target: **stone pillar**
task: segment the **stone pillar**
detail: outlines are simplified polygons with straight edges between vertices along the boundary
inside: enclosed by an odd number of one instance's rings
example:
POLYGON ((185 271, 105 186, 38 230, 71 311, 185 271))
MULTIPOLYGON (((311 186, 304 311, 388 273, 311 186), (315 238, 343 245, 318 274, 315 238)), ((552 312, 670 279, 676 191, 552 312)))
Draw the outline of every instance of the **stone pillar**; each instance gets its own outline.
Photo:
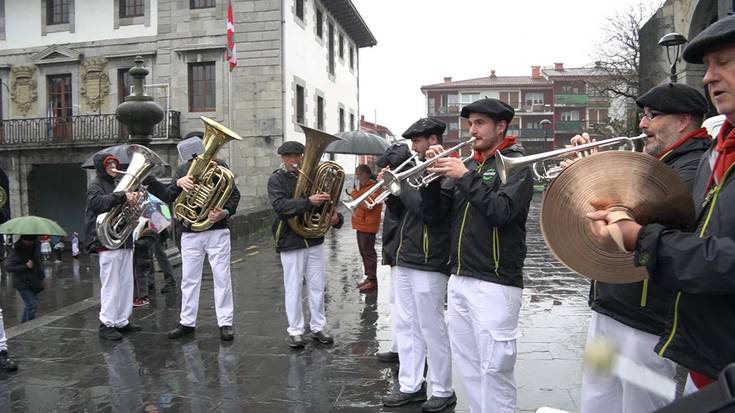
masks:
POLYGON ((141 56, 137 56, 134 61, 136 65, 128 71, 133 79, 133 90, 132 94, 126 97, 124 102, 117 107, 116 114, 116 118, 127 127, 129 134, 128 142, 132 144, 149 145, 155 126, 163 119, 164 115, 163 109, 153 99, 153 97, 146 95, 144 89, 144 82, 145 78, 149 72, 143 65, 144 61, 141 56))

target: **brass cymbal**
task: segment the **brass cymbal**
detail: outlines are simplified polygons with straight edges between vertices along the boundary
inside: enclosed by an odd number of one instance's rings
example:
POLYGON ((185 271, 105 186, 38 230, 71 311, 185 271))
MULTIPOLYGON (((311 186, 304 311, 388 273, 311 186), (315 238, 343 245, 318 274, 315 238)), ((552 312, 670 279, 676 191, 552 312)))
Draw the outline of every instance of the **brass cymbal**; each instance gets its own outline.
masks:
POLYGON ((668 166, 654 157, 645 154, 627 151, 606 151, 579 159, 564 170, 547 188, 541 208, 540 225, 545 241, 556 258, 571 270, 591 279, 608 283, 629 283, 643 280, 649 277, 644 267, 634 267, 634 252, 611 251, 602 247, 593 237, 589 228, 590 220, 585 217, 585 213, 616 206, 628 208, 637 222, 643 225, 656 222, 675 228, 691 229, 695 221, 693 201, 687 187, 678 175, 668 166))

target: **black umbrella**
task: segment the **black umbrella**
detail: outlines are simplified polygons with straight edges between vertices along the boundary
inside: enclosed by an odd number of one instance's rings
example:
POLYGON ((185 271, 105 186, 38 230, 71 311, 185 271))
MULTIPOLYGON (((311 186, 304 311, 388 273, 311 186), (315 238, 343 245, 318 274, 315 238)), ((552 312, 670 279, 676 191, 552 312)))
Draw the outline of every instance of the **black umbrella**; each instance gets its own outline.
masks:
POLYGON ((94 169, 94 157, 98 155, 103 153, 111 155, 118 159, 121 165, 128 165, 130 161, 128 153, 129 144, 122 144, 110 147, 98 151, 87 159, 82 163, 81 168, 86 169, 94 169))
POLYGON ((335 135, 343 139, 342 140, 333 142, 328 145, 324 152, 331 153, 361 155, 382 155, 391 144, 386 139, 378 135, 358 130, 336 133, 335 135))

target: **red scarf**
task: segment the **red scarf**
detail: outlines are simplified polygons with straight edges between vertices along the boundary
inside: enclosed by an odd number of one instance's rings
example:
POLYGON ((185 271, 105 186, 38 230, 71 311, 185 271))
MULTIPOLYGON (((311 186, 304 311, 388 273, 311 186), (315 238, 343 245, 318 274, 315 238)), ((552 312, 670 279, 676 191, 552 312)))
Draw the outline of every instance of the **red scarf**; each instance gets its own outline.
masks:
POLYGON ((716 381, 700 373, 690 370, 690 376, 697 389, 701 389, 712 383, 716 381))
POLYGON ((688 134, 683 136, 669 147, 662 151, 662 154, 659 159, 663 160, 668 154, 684 144, 690 139, 709 139, 710 137, 707 132, 707 128, 700 128, 694 131, 693 131, 688 134))
POLYGON ((716 145, 714 150, 718 153, 708 184, 708 192, 714 183, 720 184, 726 172, 735 162, 735 129, 731 123, 726 119, 719 132, 716 145))
POLYGON ((487 159, 494 157, 496 153, 501 151, 517 143, 517 139, 514 135, 510 137, 505 137, 502 142, 493 149, 487 157, 486 157, 481 153, 477 151, 474 152, 472 159, 479 163, 483 163, 487 159))

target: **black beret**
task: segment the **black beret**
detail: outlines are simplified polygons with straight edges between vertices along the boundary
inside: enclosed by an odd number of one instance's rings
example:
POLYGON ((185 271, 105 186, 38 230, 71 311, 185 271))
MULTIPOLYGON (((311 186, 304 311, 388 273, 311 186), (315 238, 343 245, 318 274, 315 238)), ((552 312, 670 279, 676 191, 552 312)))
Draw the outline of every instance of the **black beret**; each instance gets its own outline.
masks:
POLYGON ((704 115, 708 109, 707 103, 703 95, 694 88, 683 84, 675 83, 667 83, 656 86, 640 97, 636 100, 636 104, 642 108, 646 106, 658 111, 666 113, 682 113, 704 115))
POLYGON ((483 113, 498 121, 503 120, 509 122, 513 119, 514 113, 514 109, 509 105, 497 99, 489 98, 483 98, 463 107, 461 113, 461 117, 468 118, 471 113, 483 113))
POLYGON ((397 143, 389 147, 376 161, 376 165, 381 168, 388 166, 394 169, 412 156, 411 152, 407 144, 397 143))
POLYGON ((286 141, 278 148, 277 152, 279 155, 294 154, 304 154, 304 145, 299 142, 295 141, 286 141))
POLYGON ((442 136, 446 128, 446 124, 440 120, 430 117, 420 119, 410 126, 402 135, 405 139, 411 139, 415 137, 427 137, 434 134, 442 136))
POLYGON ((684 50, 683 55, 684 60, 690 63, 695 63, 699 64, 703 63, 703 57, 709 50, 729 44, 735 44, 735 15, 729 15, 717 21, 698 34, 694 39, 692 39, 684 50))

